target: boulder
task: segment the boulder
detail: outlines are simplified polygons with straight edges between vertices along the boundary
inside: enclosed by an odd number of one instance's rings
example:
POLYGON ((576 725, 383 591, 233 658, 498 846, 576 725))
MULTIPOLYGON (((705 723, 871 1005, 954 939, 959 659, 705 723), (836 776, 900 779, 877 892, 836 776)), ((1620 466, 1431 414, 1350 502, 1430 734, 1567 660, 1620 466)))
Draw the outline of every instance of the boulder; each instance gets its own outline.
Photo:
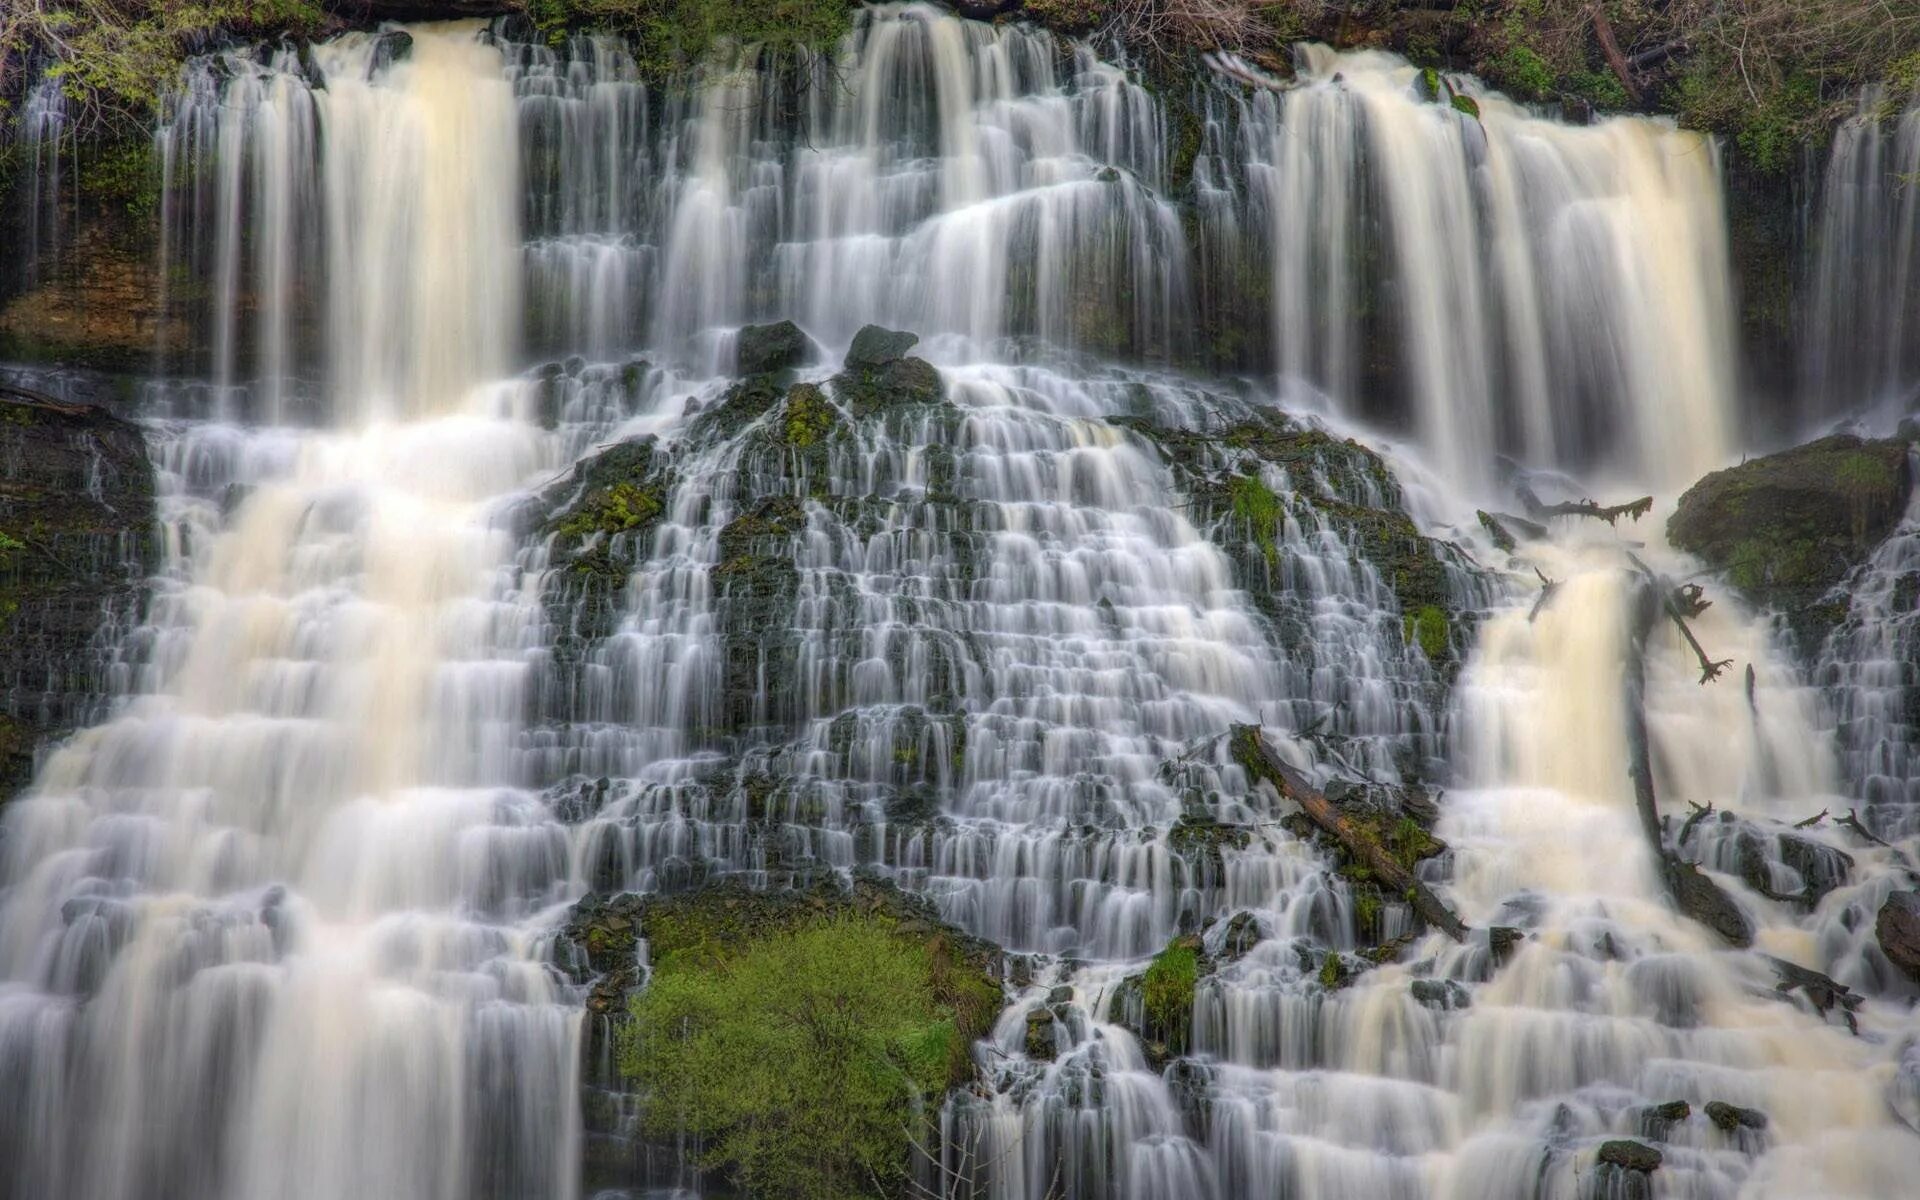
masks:
POLYGON ((789 319, 771 324, 746 326, 739 331, 737 343, 737 374, 747 376, 774 372, 800 366, 809 356, 811 345, 805 333, 789 319))
POLYGON ((1597 1158, 1599 1163, 1616 1167, 1630 1172, 1649 1173, 1659 1168, 1664 1158, 1660 1150, 1643 1142, 1630 1139, 1618 1139, 1605 1142, 1600 1146, 1597 1158))
POLYGON ((1882 950, 1896 967, 1916 982, 1920 982, 1920 891, 1908 890, 1891 892, 1877 914, 1875 925, 1875 936, 1882 950))
POLYGON ((1754 1130, 1764 1130, 1768 1124, 1768 1117, 1758 1110, 1736 1106, 1723 1101, 1713 1100, 1704 1104, 1704 1112, 1716 1127, 1725 1132, 1732 1133, 1744 1128, 1754 1130))
POLYGON ((1847 611, 1844 596, 1828 600, 1827 595, 1898 523, 1914 485, 1905 443, 1896 439, 1872 440, 1840 434, 1706 475, 1683 495, 1667 527, 1668 540, 1726 574, 1728 581, 1756 605, 1781 610, 1804 649, 1814 648, 1847 611))
POLYGON ((850 370, 877 368, 904 358, 919 340, 917 335, 910 332, 889 330, 869 324, 857 332, 844 360, 845 367, 850 370))

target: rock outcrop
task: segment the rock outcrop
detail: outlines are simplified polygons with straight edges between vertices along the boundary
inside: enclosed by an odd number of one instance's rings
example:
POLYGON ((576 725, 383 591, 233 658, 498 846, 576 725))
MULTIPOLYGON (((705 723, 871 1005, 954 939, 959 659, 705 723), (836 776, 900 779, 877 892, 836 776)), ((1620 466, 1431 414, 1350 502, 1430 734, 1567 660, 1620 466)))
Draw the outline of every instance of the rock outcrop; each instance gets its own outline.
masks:
POLYGON ((1756 605, 1781 610, 1804 650, 1812 651, 1847 611, 1847 599, 1833 590, 1898 523, 1914 485, 1906 443, 1895 439, 1869 440, 1842 433, 1706 475, 1683 495, 1666 531, 1674 546, 1700 556, 1756 605))
POLYGON ((0 802, 30 782, 37 749, 52 739, 101 716, 106 706, 118 634, 137 616, 155 560, 154 476, 139 429, 98 407, 66 404, 0 384, 0 802))
POLYGON ((1875 924, 1875 936, 1882 950, 1896 967, 1916 982, 1920 984, 1920 890, 1891 892, 1878 912, 1875 924))

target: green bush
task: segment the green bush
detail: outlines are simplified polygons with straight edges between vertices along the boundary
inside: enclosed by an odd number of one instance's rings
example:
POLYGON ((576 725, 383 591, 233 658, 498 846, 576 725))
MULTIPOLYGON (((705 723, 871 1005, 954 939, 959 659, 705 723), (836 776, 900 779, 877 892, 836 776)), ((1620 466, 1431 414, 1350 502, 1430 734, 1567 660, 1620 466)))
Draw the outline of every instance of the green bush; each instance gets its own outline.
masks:
POLYGON ((660 955, 651 984, 632 1001, 632 1020, 621 1037, 621 1067, 643 1089, 645 1127, 656 1136, 696 1135, 706 1147, 705 1166, 726 1169, 751 1196, 833 1200, 899 1190, 906 1182, 914 1150, 966 1053, 966 1036, 978 1017, 944 985, 941 948, 904 938, 890 922, 873 916, 846 916, 741 942, 694 940, 660 955))
POLYGON ((648 77, 663 78, 702 60, 721 44, 758 48, 763 56, 775 61, 791 60, 803 49, 832 49, 851 27, 853 5, 847 0, 532 0, 528 10, 541 34, 557 44, 573 28, 589 28, 626 34, 631 40, 637 64, 648 77))

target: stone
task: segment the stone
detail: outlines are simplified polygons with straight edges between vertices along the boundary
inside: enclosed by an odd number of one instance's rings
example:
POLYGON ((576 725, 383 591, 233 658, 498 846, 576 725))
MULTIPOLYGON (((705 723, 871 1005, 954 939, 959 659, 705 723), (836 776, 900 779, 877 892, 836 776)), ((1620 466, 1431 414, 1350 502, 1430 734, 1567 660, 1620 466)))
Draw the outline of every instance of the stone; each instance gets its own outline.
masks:
POLYGON ((1050 1061, 1055 1057, 1054 1018, 1049 1010, 1043 1007, 1031 1010, 1026 1015, 1024 1045, 1027 1056, 1037 1061, 1050 1061))
POLYGON ((1732 1133, 1742 1128, 1764 1130, 1768 1124, 1768 1117, 1763 1113, 1754 1109, 1739 1107, 1723 1101, 1714 1100, 1705 1103, 1704 1112, 1716 1127, 1725 1132, 1732 1133))
POLYGON ((1410 991, 1414 1000, 1422 1006, 1440 1011, 1450 1011, 1468 1008, 1471 1004, 1471 995, 1464 986, 1455 980, 1417 979, 1411 982, 1410 991))
POLYGON ((799 366, 810 356, 811 344, 805 333, 789 319, 771 324, 746 326, 739 331, 737 343, 737 374, 745 376, 774 372, 799 366))
POLYGON ((857 332, 843 362, 848 370, 877 368, 905 358, 908 352, 920 339, 912 332, 886 330, 878 326, 868 325, 857 332))
POLYGON ((1894 966, 1916 982, 1920 982, 1920 891, 1908 890, 1891 892, 1878 912, 1875 924, 1875 937, 1882 950, 1894 966))
POLYGON ((1660 1150, 1643 1142, 1630 1139, 1618 1139, 1605 1142, 1599 1148, 1597 1159, 1599 1163, 1614 1166, 1626 1171, 1649 1173, 1659 1168, 1664 1158, 1660 1150))
POLYGON ((1837 434, 1783 452, 1754 459, 1705 476, 1684 493, 1666 529, 1672 545, 1698 556, 1755 604, 1783 611, 1803 650, 1815 647, 1847 611, 1844 596, 1829 600, 1828 594, 1898 523, 1914 485, 1905 443, 1896 439, 1868 440, 1848 434, 1837 434))

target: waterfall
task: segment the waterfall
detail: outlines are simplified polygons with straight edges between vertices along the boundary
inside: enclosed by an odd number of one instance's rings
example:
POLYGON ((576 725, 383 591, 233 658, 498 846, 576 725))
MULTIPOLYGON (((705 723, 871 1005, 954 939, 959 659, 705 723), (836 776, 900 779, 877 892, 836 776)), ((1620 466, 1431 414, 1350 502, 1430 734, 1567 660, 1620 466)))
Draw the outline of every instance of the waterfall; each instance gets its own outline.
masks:
MULTIPOLYGON (((0 1198, 572 1197, 601 1182, 581 1167, 632 1112, 582 1111, 581 1089, 617 1090, 600 1017, 560 929, 582 897, 877 873, 1006 953, 1008 1008, 974 1055, 982 1081, 938 1113, 955 1200, 1327 1198, 1891 1197, 1912 1180, 1916 1145, 1883 1098, 1919 1025, 1870 928, 1917 830, 1887 816, 1905 851, 1793 823, 1852 798, 1910 806, 1913 518, 1875 555, 1822 669, 1844 725, 1733 598, 1695 621, 1702 642, 1753 671, 1705 689, 1677 631, 1647 639, 1645 701, 1668 834, 1738 898, 1764 953, 1730 949, 1673 909, 1635 812, 1626 707, 1640 567, 1682 580, 1697 570, 1648 526, 1568 528, 1501 550, 1475 520, 1518 470, 1543 487, 1597 477, 1671 494, 1741 446, 1720 168, 1712 141, 1647 118, 1574 126, 1385 54, 1304 47, 1285 90, 1152 75, 1116 50, 898 3, 862 9, 842 44, 778 62, 726 45, 676 80, 649 80, 618 38, 529 42, 513 22, 386 27, 306 47, 222 48, 190 63, 158 125, 160 278, 176 289, 146 418, 167 552, 112 715, 57 747, 0 832, 0 1198), (1425 798, 1448 850, 1415 869, 1475 930, 1461 945, 1417 929, 1411 902, 1331 857, 1221 740, 1234 724, 1262 725, 1276 751, 1329 791, 1425 798), (1190 935, 1206 960, 1184 1048, 1145 1036, 1140 979, 1153 954, 1190 935), (1858 1036, 1777 984, 1766 954, 1816 968, 1863 993, 1858 1036), (732 379, 752 324, 791 319, 803 331, 797 367, 732 379), (845 359, 870 323, 919 335, 875 377, 845 359), (608 477, 644 498, 617 522, 573 522, 608 477), (1649 1178, 1602 1161, 1617 1138, 1657 1139, 1665 1160, 1649 1178), (1729 1130, 1705 1112, 1714 1100, 1766 1114, 1729 1130)), ((619 1186, 711 1187, 690 1151, 659 1145, 619 1186)))
POLYGON ((1912 388, 1920 377, 1920 237, 1920 198, 1912 181, 1920 171, 1920 95, 1903 99, 1873 88, 1862 94, 1857 112, 1838 127, 1827 159, 1812 236, 1811 301, 1804 319, 1802 367, 1805 417, 1828 418, 1885 403, 1891 411, 1912 409, 1912 388))

